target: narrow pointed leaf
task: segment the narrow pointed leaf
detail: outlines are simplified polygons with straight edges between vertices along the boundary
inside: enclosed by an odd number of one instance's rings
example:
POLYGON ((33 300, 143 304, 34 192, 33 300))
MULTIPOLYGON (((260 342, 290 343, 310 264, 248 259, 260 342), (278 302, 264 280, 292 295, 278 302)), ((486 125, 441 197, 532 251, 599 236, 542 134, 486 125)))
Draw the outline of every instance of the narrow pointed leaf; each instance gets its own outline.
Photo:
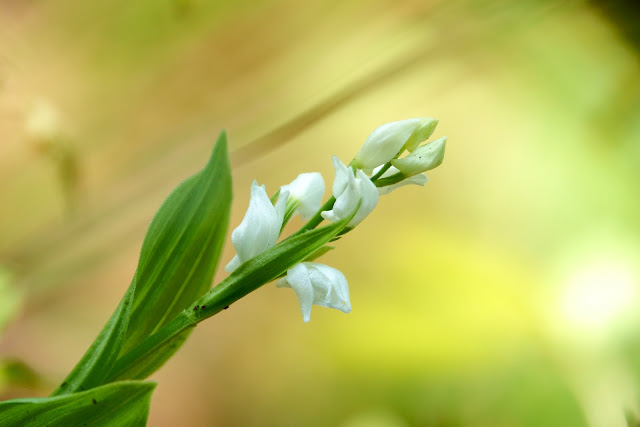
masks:
POLYGON ((150 334, 157 330, 183 310, 196 298, 210 288, 226 234, 229 219, 231 200, 231 175, 227 147, 226 134, 221 132, 210 159, 204 169, 184 182, 167 198, 152 221, 143 244, 137 271, 137 284, 129 327, 123 351, 133 347, 150 334))
POLYGON ((152 382, 126 381, 113 383, 82 392, 57 397, 18 399, 0 402, 0 424, 5 427, 56 427, 79 426, 145 426, 148 417, 150 398, 156 384, 152 382))
MULTIPOLYGON (((220 255, 229 220, 231 197, 231 181, 226 136, 223 131, 205 168, 179 185, 164 202, 151 223, 143 244, 139 263, 134 280, 110 320, 80 361, 62 384, 54 391, 53 396, 85 390, 103 384, 115 361, 124 348, 132 347, 164 324, 210 287, 220 255)), ((165 354, 157 353, 152 361, 152 365, 141 367, 147 376, 159 368, 179 347, 187 338, 186 333, 182 340, 174 340, 174 347, 168 346, 165 354)))

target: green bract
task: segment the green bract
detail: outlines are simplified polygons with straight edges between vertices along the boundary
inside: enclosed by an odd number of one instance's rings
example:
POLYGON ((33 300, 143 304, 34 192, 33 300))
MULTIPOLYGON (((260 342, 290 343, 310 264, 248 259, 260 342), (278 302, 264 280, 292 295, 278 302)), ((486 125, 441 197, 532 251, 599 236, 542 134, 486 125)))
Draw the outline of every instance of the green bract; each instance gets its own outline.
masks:
POLYGON ((391 164, 399 170, 404 177, 410 177, 437 167, 442 163, 444 156, 446 141, 447 137, 443 137, 419 147, 409 155, 403 158, 392 160, 391 164))
POLYGON ((421 118, 422 121, 420 125, 412 134, 408 141, 405 143, 404 148, 411 152, 412 152, 417 148, 419 144, 426 140, 433 134, 439 121, 435 118, 421 118))

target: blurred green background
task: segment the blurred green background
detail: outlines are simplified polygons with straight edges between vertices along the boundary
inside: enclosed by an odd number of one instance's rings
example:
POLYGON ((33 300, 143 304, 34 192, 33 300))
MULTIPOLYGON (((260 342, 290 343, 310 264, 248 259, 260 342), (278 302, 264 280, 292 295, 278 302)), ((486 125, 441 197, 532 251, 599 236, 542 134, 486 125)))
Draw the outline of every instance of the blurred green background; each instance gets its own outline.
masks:
MULTIPOLYGON (((160 382, 152 401, 150 425, 345 426, 619 426, 640 404, 640 16, 635 2, 466 0, 270 1, 141 0, 137 1, 3 1, 0 9, 0 398, 48 394, 74 365, 110 315, 132 278, 144 232, 159 204, 178 182, 204 165, 219 129, 226 128, 231 142, 235 197, 231 227, 238 225, 247 207, 250 183, 255 178, 272 192, 304 171, 322 171, 329 188, 333 176, 330 155, 349 161, 372 129, 386 122, 424 115, 441 119, 434 137, 449 136, 444 165, 431 172, 425 189, 405 187, 381 199, 378 209, 322 261, 342 270, 349 279, 353 312, 348 315, 314 306, 311 324, 303 324, 294 293, 269 284, 200 326, 180 353, 153 378, 160 382)), ((228 241, 221 265, 235 254, 228 241)))

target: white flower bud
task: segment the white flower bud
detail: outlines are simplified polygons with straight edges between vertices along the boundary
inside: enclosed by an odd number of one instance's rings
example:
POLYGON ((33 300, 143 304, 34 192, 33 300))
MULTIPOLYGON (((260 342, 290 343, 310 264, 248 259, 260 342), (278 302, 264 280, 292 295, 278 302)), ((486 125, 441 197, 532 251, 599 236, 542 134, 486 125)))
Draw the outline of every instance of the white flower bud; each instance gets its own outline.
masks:
POLYGON ((415 130, 409 139, 404 146, 409 152, 413 152, 417 148, 419 144, 428 139, 434 132, 439 121, 433 118, 421 118, 422 124, 415 130))
POLYGON ((392 165, 401 171, 404 176, 410 177, 434 168, 442 163, 444 156, 446 141, 447 137, 443 137, 419 147, 412 153, 404 158, 392 160, 392 165))
POLYGON ((401 152, 402 149, 408 148, 411 152, 421 142, 427 139, 433 132, 438 122, 437 120, 430 118, 414 118, 385 124, 377 128, 371 133, 354 159, 352 163, 355 167, 369 172, 374 168, 388 162, 401 152))
POLYGON ((297 264, 287 271, 287 275, 276 283, 276 287, 291 287, 295 292, 299 300, 301 310, 304 322, 309 322, 313 304, 336 309, 348 314, 351 310, 348 285, 346 278, 339 270, 322 264, 310 262, 304 262, 297 264))
POLYGON ((251 187, 251 195, 248 209, 241 223, 232 233, 231 239, 237 254, 225 267, 225 271, 232 272, 245 262, 258 255, 276 244, 281 230, 287 201, 289 193, 285 191, 281 192, 275 206, 271 202, 266 192, 265 186, 260 186, 254 180, 251 187))
POLYGON ((335 176, 333 186, 333 194, 336 200, 332 210, 321 212, 322 217, 328 221, 335 222, 345 218, 352 214, 360 202, 360 206, 357 212, 347 226, 351 228, 360 223, 365 217, 371 213, 377 204, 378 200, 378 192, 376 187, 362 170, 357 170, 355 176, 352 168, 346 166, 334 155, 333 162, 335 170, 335 176))
POLYGON ((289 191, 289 196, 288 203, 296 206, 293 215, 300 213, 303 220, 310 218, 320 209, 322 198, 324 194, 324 181, 320 173, 315 172, 313 173, 305 173, 301 174, 293 181, 290 184, 282 186, 280 192, 289 191))
MULTIPOLYGON (((377 187, 379 195, 384 195, 388 194, 394 190, 398 188, 402 187, 406 185, 418 185, 423 186, 428 180, 427 176, 421 173, 404 179, 397 183, 382 187, 377 187)), ((388 170, 383 173, 380 178, 386 178, 401 172, 398 169, 392 166, 388 170)), ((379 167, 373 170, 374 176, 382 166, 379 167)))

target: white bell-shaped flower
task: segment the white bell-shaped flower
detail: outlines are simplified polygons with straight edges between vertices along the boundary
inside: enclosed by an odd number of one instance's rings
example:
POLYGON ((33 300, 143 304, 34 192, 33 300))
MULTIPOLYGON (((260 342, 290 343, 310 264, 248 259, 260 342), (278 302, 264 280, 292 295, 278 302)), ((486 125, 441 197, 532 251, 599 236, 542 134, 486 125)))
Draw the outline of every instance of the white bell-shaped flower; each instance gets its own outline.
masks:
MULTIPOLYGON (((382 187, 377 187, 379 195, 384 195, 388 194, 394 190, 401 187, 408 185, 418 185, 423 186, 428 180, 427 176, 422 173, 406 178, 399 182, 394 184, 382 187)), ((380 178, 385 178, 401 173, 397 168, 391 166, 388 170, 383 173, 380 178)), ((375 175, 382 166, 374 169, 373 174, 375 175)))
POLYGON ((333 156, 333 163, 335 170, 335 176, 333 184, 333 194, 336 200, 332 210, 321 212, 322 217, 328 221, 335 222, 345 218, 352 214, 360 202, 360 206, 356 214, 347 226, 351 228, 360 223, 365 217, 371 213, 377 204, 379 197, 377 187, 373 184, 368 176, 361 170, 357 170, 354 176, 353 168, 345 166, 336 156, 333 156))
POLYGON ((323 264, 310 262, 304 262, 297 264, 287 271, 287 275, 276 283, 276 287, 291 287, 295 292, 299 300, 301 310, 304 322, 309 322, 311 313, 311 309, 313 304, 330 308, 334 308, 347 313, 351 312, 348 284, 344 275, 338 270, 323 264))
POLYGON ((225 267, 225 271, 232 272, 245 262, 258 255, 276 244, 282 226, 288 195, 288 191, 281 191, 275 207, 268 196, 264 185, 260 186, 254 180, 251 187, 251 195, 248 209, 240 225, 232 232, 231 239, 237 254, 225 267))
POLYGON ((292 216, 299 212, 303 220, 309 219, 318 211, 321 205, 321 201, 325 190, 324 185, 324 181, 320 173, 315 172, 313 173, 302 173, 293 181, 289 184, 281 187, 281 192, 288 191, 289 195, 288 204, 291 205, 291 209, 295 209, 292 216))
POLYGON ((392 165, 401 171, 404 176, 410 177, 434 168, 440 165, 443 161, 447 137, 443 137, 419 147, 409 155, 400 159, 391 160, 392 165))
POLYGON ((428 118, 413 118, 405 120, 387 123, 377 128, 371 133, 354 159, 352 163, 355 167, 369 172, 376 167, 384 164, 388 162, 401 152, 405 147, 412 151, 421 142, 427 139, 433 132, 438 122, 436 119, 428 118))

